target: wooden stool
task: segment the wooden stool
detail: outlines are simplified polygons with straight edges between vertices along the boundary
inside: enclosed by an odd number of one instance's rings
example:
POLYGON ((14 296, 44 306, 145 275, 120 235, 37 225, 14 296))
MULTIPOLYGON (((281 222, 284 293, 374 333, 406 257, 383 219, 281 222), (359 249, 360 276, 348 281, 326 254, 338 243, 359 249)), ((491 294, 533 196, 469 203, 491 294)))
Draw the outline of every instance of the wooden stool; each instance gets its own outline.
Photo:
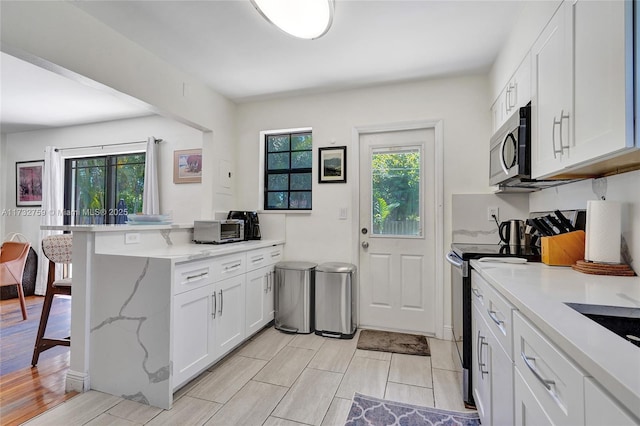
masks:
POLYGON ((70 264, 72 259, 72 234, 65 234, 63 235, 55 235, 44 238, 42 242, 43 253, 49 261, 47 285, 43 307, 36 339, 32 361, 32 365, 36 366, 40 353, 55 346, 70 346, 70 338, 59 339, 44 337, 51 308, 55 295, 64 295, 71 296, 71 277, 65 278, 59 280, 55 280, 56 264, 70 264))

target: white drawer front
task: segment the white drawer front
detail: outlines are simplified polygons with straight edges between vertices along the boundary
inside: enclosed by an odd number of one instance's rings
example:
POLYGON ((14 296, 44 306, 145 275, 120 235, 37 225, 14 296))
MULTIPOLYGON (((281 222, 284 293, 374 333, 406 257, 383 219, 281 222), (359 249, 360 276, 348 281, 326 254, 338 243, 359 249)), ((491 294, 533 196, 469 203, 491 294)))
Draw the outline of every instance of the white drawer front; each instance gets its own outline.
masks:
POLYGON ((213 258, 213 280, 216 282, 242 274, 246 272, 246 253, 239 253, 213 258))
POLYGON ((189 290, 201 287, 212 283, 214 278, 213 275, 213 259, 203 259, 205 260, 200 260, 176 264, 174 270, 174 294, 179 294, 189 290))
POLYGON ((519 313, 514 311, 514 355, 516 367, 539 402, 554 424, 584 424, 584 380, 585 374, 569 359, 562 353, 519 313))
POLYGON ((247 253, 247 271, 255 270, 265 266, 270 266, 280 261, 283 256, 283 249, 281 245, 268 247, 265 248, 253 250, 247 253))
POLYGON ((513 313, 516 308, 505 299, 488 283, 475 271, 472 271, 472 300, 482 301, 480 309, 488 325, 495 335, 497 340, 509 357, 514 360, 513 341, 513 313), (473 291, 474 287, 477 287, 477 292, 473 291), (477 297, 476 293, 480 293, 481 297, 477 297))

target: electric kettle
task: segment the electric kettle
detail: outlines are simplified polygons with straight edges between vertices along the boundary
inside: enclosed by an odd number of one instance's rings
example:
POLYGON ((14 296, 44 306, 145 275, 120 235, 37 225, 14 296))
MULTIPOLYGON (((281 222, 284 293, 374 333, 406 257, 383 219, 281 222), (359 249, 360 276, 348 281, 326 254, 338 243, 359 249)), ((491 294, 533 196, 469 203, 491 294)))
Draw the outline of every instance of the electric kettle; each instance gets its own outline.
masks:
POLYGON ((498 229, 498 233, 503 244, 514 245, 519 246, 525 244, 525 225, 523 220, 510 220, 501 223, 498 229))

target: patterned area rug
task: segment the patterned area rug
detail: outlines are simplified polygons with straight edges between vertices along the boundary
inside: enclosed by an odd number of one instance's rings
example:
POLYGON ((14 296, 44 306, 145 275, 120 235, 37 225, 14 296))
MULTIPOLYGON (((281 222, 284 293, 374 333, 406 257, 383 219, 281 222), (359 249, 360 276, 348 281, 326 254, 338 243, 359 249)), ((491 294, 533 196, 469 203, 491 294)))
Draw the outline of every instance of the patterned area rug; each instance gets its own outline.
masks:
POLYGON ((478 426, 480 422, 478 414, 474 412, 458 412, 418 406, 385 400, 355 393, 352 404, 345 426, 385 426, 389 425, 408 426, 447 425, 478 426))
POLYGON ((357 349, 389 352, 412 355, 430 356, 430 351, 427 338, 425 336, 402 333, 391 332, 372 330, 361 330, 357 345, 357 349))

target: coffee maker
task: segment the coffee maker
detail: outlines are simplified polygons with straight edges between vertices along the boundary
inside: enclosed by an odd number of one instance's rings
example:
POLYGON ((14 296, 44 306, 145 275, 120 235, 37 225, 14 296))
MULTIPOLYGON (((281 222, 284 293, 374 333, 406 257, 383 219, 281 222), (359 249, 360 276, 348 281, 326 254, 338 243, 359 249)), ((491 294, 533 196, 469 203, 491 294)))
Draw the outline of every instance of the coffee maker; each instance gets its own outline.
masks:
POLYGON ((239 219, 244 220, 244 241, 253 240, 261 240, 261 235, 258 215, 256 211, 230 211, 228 214, 227 219, 239 219))

